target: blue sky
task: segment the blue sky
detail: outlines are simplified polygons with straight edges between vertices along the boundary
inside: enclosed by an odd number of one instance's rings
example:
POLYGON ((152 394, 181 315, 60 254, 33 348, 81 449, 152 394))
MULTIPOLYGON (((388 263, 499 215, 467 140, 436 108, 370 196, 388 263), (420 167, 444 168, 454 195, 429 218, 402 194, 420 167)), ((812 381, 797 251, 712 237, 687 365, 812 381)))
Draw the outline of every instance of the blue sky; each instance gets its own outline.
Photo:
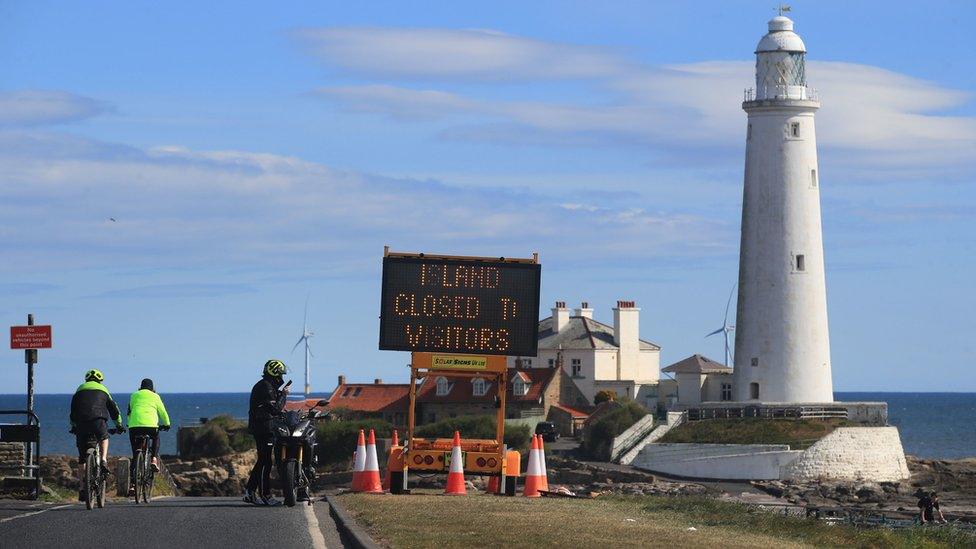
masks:
MULTIPOLYGON (((124 2, 35 2, 0 2, 0 316, 7 325, 22 324, 28 311, 55 327, 55 350, 42 351, 36 379, 40 392, 71 392, 86 368, 101 367, 114 391, 124 392, 149 375, 162 391, 246 391, 266 358, 279 356, 299 371, 301 356, 288 354, 299 335, 307 295, 315 354, 313 388, 330 390, 338 373, 353 379, 405 380, 407 355, 377 350, 380 260, 385 243, 397 250, 508 256, 542 254, 544 312, 555 300, 588 301, 606 322, 617 298, 639 302, 642 337, 662 344, 662 366, 699 351, 721 360, 721 340, 701 337, 720 325, 726 297, 736 277, 745 118, 739 104, 752 79, 752 52, 774 12, 770 2, 485 2, 360 3, 124 2)), ((818 126, 834 379, 837 390, 976 391, 973 338, 976 190, 976 57, 968 31, 976 20, 976 3, 794 2, 792 16, 808 48, 808 80, 823 97, 818 126)), ((22 353, 8 350, 0 376, 0 393, 23 391, 22 353)))

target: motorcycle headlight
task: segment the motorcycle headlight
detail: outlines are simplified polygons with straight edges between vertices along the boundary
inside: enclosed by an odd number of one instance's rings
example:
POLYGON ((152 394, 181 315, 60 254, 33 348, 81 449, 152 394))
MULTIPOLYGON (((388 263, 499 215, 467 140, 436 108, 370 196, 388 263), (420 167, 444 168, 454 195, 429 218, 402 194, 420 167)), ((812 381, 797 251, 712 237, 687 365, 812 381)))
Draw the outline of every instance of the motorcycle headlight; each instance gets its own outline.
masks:
POLYGON ((296 429, 292 434, 292 436, 297 437, 301 437, 303 433, 303 429, 296 429))
POLYGON ((279 427, 278 430, 279 435, 285 436, 289 436, 289 432, 287 428, 283 427, 279 427))

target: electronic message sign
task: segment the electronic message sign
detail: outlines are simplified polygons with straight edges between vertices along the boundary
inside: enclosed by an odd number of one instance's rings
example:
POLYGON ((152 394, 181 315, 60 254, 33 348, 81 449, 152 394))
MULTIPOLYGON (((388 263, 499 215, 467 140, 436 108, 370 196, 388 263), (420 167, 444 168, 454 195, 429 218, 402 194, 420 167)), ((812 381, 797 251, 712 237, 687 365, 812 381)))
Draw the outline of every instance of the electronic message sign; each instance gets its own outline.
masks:
POLYGON ((541 266, 532 260, 492 260, 427 257, 416 255, 389 255, 384 257, 379 348, 385 350, 452 353, 484 355, 537 356, 539 301, 541 266))

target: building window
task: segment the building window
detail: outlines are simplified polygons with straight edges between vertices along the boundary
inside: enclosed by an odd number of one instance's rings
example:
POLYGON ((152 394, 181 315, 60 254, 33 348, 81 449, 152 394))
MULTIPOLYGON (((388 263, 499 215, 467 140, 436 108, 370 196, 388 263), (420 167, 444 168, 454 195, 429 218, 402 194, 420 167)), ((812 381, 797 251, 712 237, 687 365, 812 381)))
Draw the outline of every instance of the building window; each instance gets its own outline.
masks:
POLYGON ((484 396, 487 391, 487 384, 483 378, 474 378, 472 382, 473 386, 473 396, 484 396))
POLYGON ((342 397, 348 397, 352 389, 350 387, 346 387, 343 392, 342 395, 342 397))
POLYGON ((551 358, 549 359, 548 360, 548 366, 551 368, 555 366, 555 359, 551 358))
POLYGON ((527 359, 523 359, 523 365, 527 368, 531 368, 532 366, 532 359, 531 359, 525 358, 527 359))
POLYGON ((750 383, 750 399, 757 400, 759 399, 759 383, 755 382, 750 383))
POLYGON ((438 377, 436 380, 436 396, 444 396, 448 394, 450 389, 449 384, 446 378, 442 377, 438 377))
POLYGON ((721 383, 721 401, 732 401, 732 383, 721 383))
POLYGON ((790 133, 791 137, 796 138, 800 137, 800 122, 794 122, 790 124, 790 133))
POLYGON ((354 397, 358 397, 360 394, 362 390, 362 388, 360 387, 355 388, 353 395, 351 396, 354 397))
POLYGON ((818 184, 817 174, 817 170, 815 169, 811 169, 811 188, 817 188, 818 184))
POLYGON ((581 359, 572 359, 571 363, 572 371, 572 377, 581 377, 581 369, 582 371, 581 359))
POLYGON ((797 254, 795 257, 795 267, 796 271, 800 272, 805 271, 805 256, 802 254, 797 254))
POLYGON ((527 395, 528 391, 528 384, 523 381, 519 376, 514 380, 513 387, 513 394, 516 396, 523 396, 527 395))
POLYGON ((758 357, 752 357, 751 360, 751 366, 757 367, 759 365, 759 361, 758 357))

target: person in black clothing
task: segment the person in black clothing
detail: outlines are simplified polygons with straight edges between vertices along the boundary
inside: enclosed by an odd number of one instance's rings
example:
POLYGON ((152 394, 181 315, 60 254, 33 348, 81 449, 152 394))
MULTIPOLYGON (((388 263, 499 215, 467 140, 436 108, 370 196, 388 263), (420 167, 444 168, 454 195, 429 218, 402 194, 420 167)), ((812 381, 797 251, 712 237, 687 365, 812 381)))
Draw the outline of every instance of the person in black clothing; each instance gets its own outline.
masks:
POLYGON ((920 497, 918 502, 918 506, 920 510, 920 520, 922 524, 934 522, 947 522, 941 511, 939 497, 935 491, 928 493, 920 492, 920 497))
POLYGON ((248 429, 255 439, 257 450, 257 460, 249 475, 243 501, 258 505, 277 505, 280 503, 271 495, 270 475, 273 464, 273 435, 271 427, 272 418, 282 412, 289 389, 283 386, 283 377, 287 371, 285 364, 278 360, 272 359, 265 363, 262 379, 255 384, 251 392, 248 419, 248 429))
MULTIPOLYGON (((113 419, 120 434, 125 431, 119 409, 106 387, 102 383, 105 377, 98 369, 91 369, 85 373, 85 383, 79 386, 72 398, 69 418, 71 425, 70 431, 76 435, 76 445, 79 453, 78 478, 85 479, 85 465, 87 450, 97 444, 100 448, 102 467, 107 468, 107 462, 109 446, 109 436, 107 422, 113 419)), ((83 500, 86 496, 83 486, 79 493, 79 499, 83 500)))

